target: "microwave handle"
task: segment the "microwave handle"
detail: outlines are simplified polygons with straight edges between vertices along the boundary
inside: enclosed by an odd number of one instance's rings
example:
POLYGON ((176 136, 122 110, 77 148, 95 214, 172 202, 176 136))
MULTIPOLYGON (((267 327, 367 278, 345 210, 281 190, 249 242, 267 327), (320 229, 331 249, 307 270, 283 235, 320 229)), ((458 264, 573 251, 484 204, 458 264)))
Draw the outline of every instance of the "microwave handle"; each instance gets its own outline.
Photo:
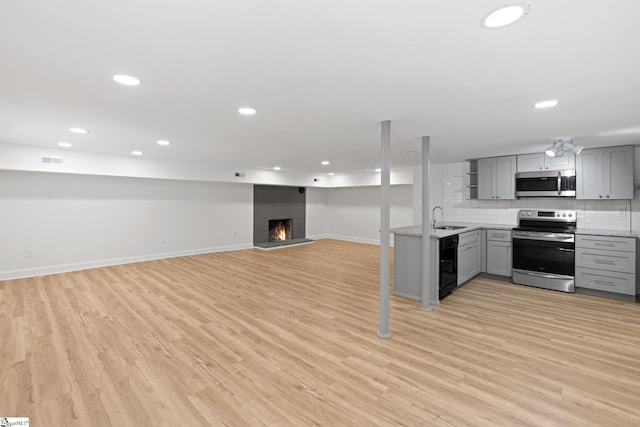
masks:
POLYGON ((561 194, 562 186, 561 176, 561 173, 559 170, 558 174, 557 183, 558 196, 562 195, 561 194))

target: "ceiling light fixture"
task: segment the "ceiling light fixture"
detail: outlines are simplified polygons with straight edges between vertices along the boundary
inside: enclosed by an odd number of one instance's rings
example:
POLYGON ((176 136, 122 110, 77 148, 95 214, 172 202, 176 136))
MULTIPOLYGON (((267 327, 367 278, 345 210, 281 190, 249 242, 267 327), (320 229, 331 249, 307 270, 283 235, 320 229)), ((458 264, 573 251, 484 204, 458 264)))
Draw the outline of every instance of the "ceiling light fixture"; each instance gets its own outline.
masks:
POLYGON ((138 150, 135 150, 131 152, 132 155, 137 156, 142 156, 143 154, 143 152, 138 150))
POLYGON ((120 74, 117 74, 113 76, 113 80, 118 83, 121 84, 129 86, 135 86, 140 85, 141 81, 137 78, 133 76, 120 74))
POLYGON ((381 172, 381 169, 380 168, 376 168, 375 171, 376 172, 381 172))
POLYGON ((71 148, 73 145, 71 143, 67 142, 58 142, 58 146, 66 148, 71 148))
POLYGON ((171 145, 171 142, 167 140, 158 140, 157 143, 157 145, 163 146, 167 146, 171 145))
POLYGON ((560 157, 563 155, 562 144, 561 142, 554 142, 545 152, 545 154, 550 157, 560 157))
POLYGON ((546 155, 550 157, 562 157, 565 151, 572 151, 576 155, 580 154, 584 148, 584 146, 580 144, 574 144, 574 137, 561 137, 552 139, 552 145, 545 152, 546 155))
POLYGON ((327 174, 330 176, 334 176, 336 174, 332 172, 327 174))
POLYGON ((69 131, 76 134, 88 134, 89 132, 89 130, 82 128, 72 127, 74 128, 70 128, 69 131))
POLYGON ((253 108, 247 107, 243 107, 238 109, 238 113, 242 114, 243 115, 255 115, 257 111, 253 108))
POLYGON ((326 166, 327 165, 331 164, 330 163, 329 161, 322 161, 321 164, 326 166))
POLYGON ((555 100, 544 100, 546 101, 541 101, 534 104, 534 108, 539 109, 543 109, 553 107, 557 105, 559 101, 555 100))
POLYGON ((278 171, 282 170, 281 169, 281 167, 277 166, 273 167, 273 170, 278 171))
POLYGON ((530 5, 524 2, 503 6, 491 12, 482 19, 481 24, 484 28, 490 29, 501 28, 512 24, 524 18, 530 12, 530 5))

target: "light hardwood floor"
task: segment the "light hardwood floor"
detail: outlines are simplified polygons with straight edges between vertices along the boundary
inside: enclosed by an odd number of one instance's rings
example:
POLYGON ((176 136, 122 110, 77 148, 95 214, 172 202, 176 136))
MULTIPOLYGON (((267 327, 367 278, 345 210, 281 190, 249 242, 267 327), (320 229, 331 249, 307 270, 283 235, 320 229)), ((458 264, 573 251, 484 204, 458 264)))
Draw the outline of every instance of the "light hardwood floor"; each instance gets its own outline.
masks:
POLYGON ((640 305, 526 287, 478 278, 457 291, 429 313, 419 311, 417 302, 391 297, 391 340, 378 339, 378 247, 324 239, 309 245, 270 251, 249 250, 139 263, 0 283, 0 416, 30 416, 31 426, 173 426, 218 425, 241 426, 374 426, 623 426, 640 425, 640 305))

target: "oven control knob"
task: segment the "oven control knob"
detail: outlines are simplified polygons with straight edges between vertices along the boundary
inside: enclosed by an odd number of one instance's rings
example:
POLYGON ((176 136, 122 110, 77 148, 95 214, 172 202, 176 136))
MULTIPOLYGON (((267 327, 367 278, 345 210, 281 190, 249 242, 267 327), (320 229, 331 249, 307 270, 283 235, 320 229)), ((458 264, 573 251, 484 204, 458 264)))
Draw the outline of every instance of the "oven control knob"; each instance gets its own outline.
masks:
POLYGON ((565 217, 566 217, 566 213, 563 213, 562 216, 565 217))
POLYGON ((568 216, 571 217, 572 217, 572 213, 569 213, 568 216))
POLYGON ((559 211, 558 213, 557 211, 555 214, 556 217, 559 217, 560 215, 559 211))

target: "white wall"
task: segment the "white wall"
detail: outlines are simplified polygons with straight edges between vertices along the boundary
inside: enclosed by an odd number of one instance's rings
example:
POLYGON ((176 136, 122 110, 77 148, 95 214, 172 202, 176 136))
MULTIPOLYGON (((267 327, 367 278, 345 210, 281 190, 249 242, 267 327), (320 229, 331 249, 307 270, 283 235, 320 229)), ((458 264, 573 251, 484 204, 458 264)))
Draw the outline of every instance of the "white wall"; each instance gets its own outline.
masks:
POLYGON ((0 279, 20 277, 156 258, 252 247, 253 185, 160 180, 5 171, 0 172, 0 279), (26 257, 26 250, 32 250, 31 257, 26 257))
MULTIPOLYGON (((431 212, 435 206, 443 206, 443 164, 430 164, 429 191, 429 208, 431 212)), ((413 213, 413 225, 418 225, 422 223, 422 167, 418 167, 414 169, 413 188, 413 198, 414 202, 413 213)), ((436 216, 438 221, 442 220, 441 216, 436 216)))
MULTIPOLYGON (((381 191, 379 186, 370 187, 334 188, 326 189, 326 214, 327 233, 328 237, 361 242, 379 244, 380 210, 381 191)), ((391 213, 390 222, 392 228, 410 225, 413 223, 413 194, 411 185, 397 185, 391 187, 390 195, 391 213)))
MULTIPOLYGON (((253 213, 253 186, 249 184, 219 183, 208 182, 0 170, 0 280, 154 259, 252 247, 253 213)), ((306 236, 313 239, 328 237, 379 244, 380 186, 323 189, 307 187, 306 236)), ((412 185, 401 185, 391 187, 391 227, 412 224, 412 185)))
POLYGON ((307 188, 306 193, 306 237, 310 239, 316 239, 325 238, 327 235, 327 225, 326 221, 327 211, 326 206, 327 190, 322 188, 307 188))

